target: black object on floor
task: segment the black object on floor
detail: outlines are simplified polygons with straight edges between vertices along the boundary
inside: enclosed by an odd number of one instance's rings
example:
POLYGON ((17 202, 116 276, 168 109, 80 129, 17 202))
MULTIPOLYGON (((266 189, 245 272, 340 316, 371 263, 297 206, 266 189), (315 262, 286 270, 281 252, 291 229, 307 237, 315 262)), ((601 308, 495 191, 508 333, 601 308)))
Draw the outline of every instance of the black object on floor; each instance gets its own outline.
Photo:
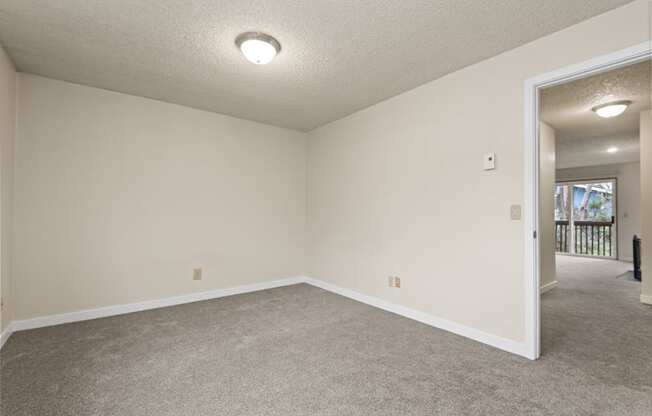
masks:
POLYGON ((639 281, 643 280, 642 279, 641 264, 641 239, 634 234, 633 241, 633 252, 634 274, 634 278, 639 281))

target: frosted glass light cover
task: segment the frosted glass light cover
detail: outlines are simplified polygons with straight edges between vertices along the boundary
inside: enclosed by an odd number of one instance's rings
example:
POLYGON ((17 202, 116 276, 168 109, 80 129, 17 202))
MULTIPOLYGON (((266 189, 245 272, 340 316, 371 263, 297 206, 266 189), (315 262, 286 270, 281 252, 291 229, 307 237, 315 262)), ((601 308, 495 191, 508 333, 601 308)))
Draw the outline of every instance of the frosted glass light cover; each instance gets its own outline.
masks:
POLYGON ((245 57, 251 62, 255 64, 262 65, 267 64, 273 60, 276 55, 276 50, 271 44, 255 39, 244 41, 241 46, 241 50, 245 57))
POLYGON ((630 101, 618 101, 620 102, 609 103, 599 106, 593 108, 592 110, 599 116, 603 118, 610 118, 618 116, 622 114, 627 108, 631 103, 630 101))

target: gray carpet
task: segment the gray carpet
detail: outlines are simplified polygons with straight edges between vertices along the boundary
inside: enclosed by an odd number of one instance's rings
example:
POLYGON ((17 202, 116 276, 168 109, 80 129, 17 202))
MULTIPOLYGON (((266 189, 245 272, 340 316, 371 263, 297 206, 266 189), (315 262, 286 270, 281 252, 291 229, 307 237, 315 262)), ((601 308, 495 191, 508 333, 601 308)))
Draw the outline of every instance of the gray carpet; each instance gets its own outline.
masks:
POLYGON ((204 302, 17 333, 12 336, 1 353, 0 415, 6 416, 71 415, 177 416, 192 415, 635 415, 652 415, 652 308, 638 303, 638 283, 615 278, 628 270, 624 264, 594 260, 560 258, 560 286, 543 296, 543 357, 535 363, 496 349, 347 299, 304 284, 204 302))
POLYGON ((637 280, 634 276, 634 272, 633 270, 629 270, 624 273, 618 276, 617 278, 619 279, 623 279, 633 281, 637 281, 637 280))

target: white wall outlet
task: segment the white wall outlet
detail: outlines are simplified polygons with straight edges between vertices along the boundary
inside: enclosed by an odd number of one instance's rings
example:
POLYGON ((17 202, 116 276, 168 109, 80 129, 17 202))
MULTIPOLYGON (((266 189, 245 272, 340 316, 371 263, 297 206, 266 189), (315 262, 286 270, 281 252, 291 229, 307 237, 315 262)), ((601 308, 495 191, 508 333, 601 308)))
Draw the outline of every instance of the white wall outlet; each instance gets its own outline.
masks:
POLYGON ((483 164, 484 170, 491 170, 495 169, 495 164, 496 156, 494 152, 492 152, 484 154, 483 164))
POLYGON ((192 274, 193 280, 201 280, 202 278, 202 269, 200 268, 197 268, 193 269, 193 276, 192 274))
POLYGON ((399 277, 395 276, 389 276, 388 279, 389 287, 398 288, 402 287, 401 286, 401 281, 399 277))

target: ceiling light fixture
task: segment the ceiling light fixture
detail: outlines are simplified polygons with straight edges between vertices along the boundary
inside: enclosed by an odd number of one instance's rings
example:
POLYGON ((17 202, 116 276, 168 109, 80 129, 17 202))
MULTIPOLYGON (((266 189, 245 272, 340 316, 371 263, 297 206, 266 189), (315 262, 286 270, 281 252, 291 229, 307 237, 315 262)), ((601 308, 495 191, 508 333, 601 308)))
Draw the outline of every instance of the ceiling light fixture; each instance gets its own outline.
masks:
POLYGON ((632 102, 628 100, 622 100, 624 101, 619 101, 608 103, 593 107, 592 110, 599 116, 603 118, 610 118, 618 116, 622 114, 632 102))
POLYGON ((234 41, 247 60, 258 65, 264 65, 270 63, 281 50, 281 45, 276 39, 269 35, 259 32, 246 32, 239 35, 234 41))
POLYGON ((619 151, 618 147, 610 147, 605 150, 609 153, 615 153, 619 151))

